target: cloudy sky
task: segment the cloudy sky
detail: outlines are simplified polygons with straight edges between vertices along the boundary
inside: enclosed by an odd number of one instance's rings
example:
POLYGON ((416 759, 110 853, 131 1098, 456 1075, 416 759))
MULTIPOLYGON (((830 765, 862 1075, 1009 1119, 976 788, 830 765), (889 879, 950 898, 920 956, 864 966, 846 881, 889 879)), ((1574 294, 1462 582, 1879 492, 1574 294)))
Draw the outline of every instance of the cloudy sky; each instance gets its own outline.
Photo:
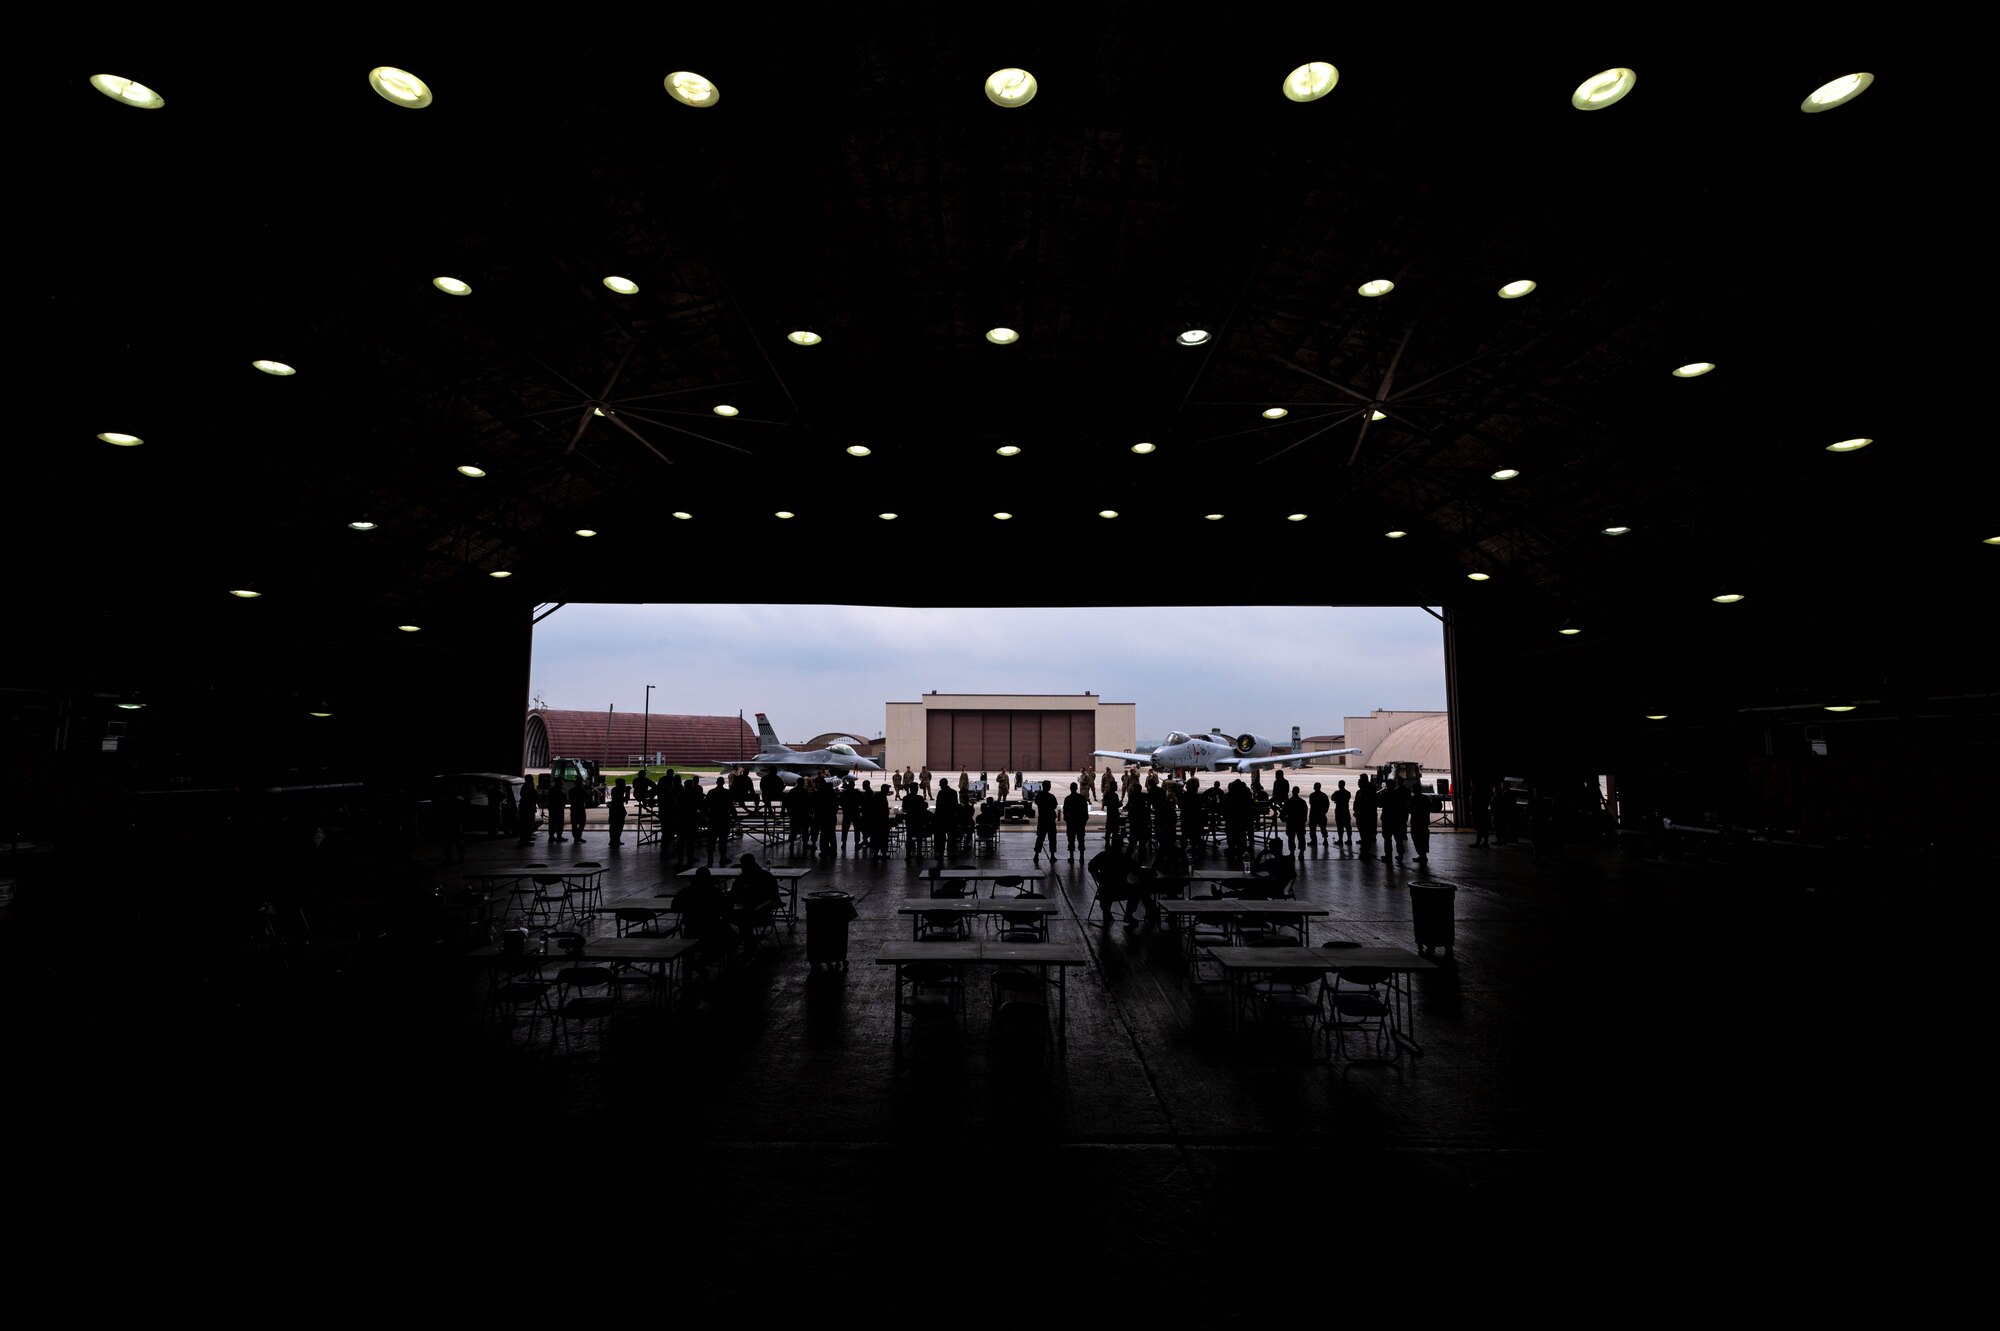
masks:
POLYGON ((719 715, 767 713, 783 740, 798 740, 841 729, 869 738, 882 734, 885 701, 917 701, 925 693, 1095 694, 1105 701, 1135 703, 1139 740, 1158 739, 1166 730, 1219 727, 1286 738, 1295 723, 1305 735, 1341 733, 1343 717, 1381 709, 1443 710, 1445 703, 1441 624, 1423 609, 1294 607, 929 609, 847 606, 569 604, 535 628, 530 690, 549 707, 640 712, 650 682, 654 712, 719 715))

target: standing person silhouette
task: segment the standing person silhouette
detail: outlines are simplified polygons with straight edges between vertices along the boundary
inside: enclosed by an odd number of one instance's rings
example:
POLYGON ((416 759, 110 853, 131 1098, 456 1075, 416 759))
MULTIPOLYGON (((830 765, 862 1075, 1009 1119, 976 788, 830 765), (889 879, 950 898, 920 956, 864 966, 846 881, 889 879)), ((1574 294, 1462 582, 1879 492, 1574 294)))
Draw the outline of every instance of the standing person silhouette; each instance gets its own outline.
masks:
POLYGON ((1062 810, 1067 839, 1066 844, 1068 858, 1081 858, 1084 847, 1084 839, 1089 813, 1088 797, 1081 793, 1078 783, 1070 783, 1070 793, 1063 802, 1062 810))
POLYGON ((727 784, 727 775, 719 775, 702 804, 708 825, 707 861, 709 865, 726 864, 726 842, 731 829, 734 801, 727 784))
POLYGON ((631 792, 624 777, 616 780, 612 791, 610 807, 608 812, 611 841, 612 846, 621 845, 623 828, 627 817, 627 805, 631 792))
POLYGON ((1331 797, 1334 808, 1334 827, 1336 844, 1351 850, 1353 839, 1353 824, 1350 813, 1351 795, 1343 778, 1336 782, 1336 788, 1331 797))
POLYGON ((551 776, 545 776, 543 783, 544 806, 549 832, 548 840, 558 842, 564 841, 564 820, 566 805, 560 783, 551 776))
POLYGON ((926 764, 919 770, 918 779, 920 788, 927 800, 932 796, 932 774, 926 764))
POLYGON ((1377 831, 1378 805, 1376 791, 1369 775, 1363 774, 1358 779, 1358 786, 1354 799, 1355 818, 1358 827, 1357 838, 1360 858, 1366 861, 1374 859, 1375 838, 1377 831))
POLYGON ((998 798, 1004 810, 1008 796, 1010 785, 1008 773, 1003 770, 997 779, 998 798))
POLYGON ((1392 779, 1387 784, 1387 788, 1380 798, 1382 816, 1383 854, 1385 862, 1390 858, 1390 849, 1393 843, 1395 860, 1400 862, 1405 858, 1407 847, 1407 834, 1410 804, 1410 794, 1401 779, 1392 779))
POLYGON ((940 779, 934 810, 936 849, 937 856, 941 861, 956 827, 959 802, 959 797, 949 781, 940 779))
POLYGON ((1057 843, 1057 801, 1049 787, 1051 783, 1044 779, 1034 794, 1033 801, 1037 816, 1036 836, 1034 846, 1034 859, 1038 861, 1045 839, 1053 860, 1057 843))
POLYGON ((516 814, 517 826, 516 830, 518 845, 527 846, 533 842, 538 819, 539 794, 532 774, 527 774, 521 789, 516 814))
POLYGON ((1308 845, 1317 848, 1326 848, 1328 840, 1328 814, 1331 802, 1319 782, 1315 782, 1308 800, 1309 814, 1308 845))
POLYGON ((1419 869, 1427 868, 1431 815, 1435 806, 1432 797, 1420 784, 1410 794, 1408 805, 1409 836, 1416 864, 1419 869))
POLYGON ((1304 857, 1307 837, 1307 820, 1309 811, 1307 803, 1296 787, 1291 787, 1281 807, 1281 815, 1286 834, 1288 854, 1295 857, 1304 857))
POLYGON ((589 794, 587 783, 580 778, 573 783, 569 797, 569 808, 572 840, 579 844, 584 838, 584 830, 587 810, 589 806, 589 794))

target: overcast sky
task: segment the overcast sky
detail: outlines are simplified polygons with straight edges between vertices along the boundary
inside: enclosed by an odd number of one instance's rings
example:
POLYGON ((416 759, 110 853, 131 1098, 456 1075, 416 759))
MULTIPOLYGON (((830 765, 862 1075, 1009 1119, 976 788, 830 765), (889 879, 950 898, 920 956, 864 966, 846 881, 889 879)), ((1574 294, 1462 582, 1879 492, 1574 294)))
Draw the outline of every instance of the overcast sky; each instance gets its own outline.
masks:
POLYGON ((1341 733, 1343 717, 1381 709, 1443 710, 1445 701, 1441 624, 1422 608, 1259 607, 1027 609, 930 609, 854 606, 569 604, 535 627, 530 693, 552 708, 640 712, 650 683, 653 712, 718 715, 766 713, 786 742, 844 729, 866 739, 882 734, 886 701, 919 701, 923 693, 1097 694, 1103 701, 1136 703, 1137 739, 1155 740, 1171 729, 1252 730, 1285 741, 1295 723, 1308 735, 1341 733))

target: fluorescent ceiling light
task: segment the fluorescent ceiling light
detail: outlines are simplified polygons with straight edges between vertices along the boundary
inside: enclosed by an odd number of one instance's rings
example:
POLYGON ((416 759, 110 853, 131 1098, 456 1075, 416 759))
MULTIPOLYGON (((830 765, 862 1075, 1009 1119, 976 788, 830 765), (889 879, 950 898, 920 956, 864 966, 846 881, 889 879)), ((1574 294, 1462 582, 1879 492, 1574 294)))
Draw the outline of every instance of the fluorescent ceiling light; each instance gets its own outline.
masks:
POLYGON ((429 106, 433 100, 431 91, 422 79, 401 69, 383 66, 372 69, 368 75, 370 84, 383 98, 398 106, 415 109, 429 106))
POLYGON ((398 630, 407 633, 421 632, 421 626, 410 624, 397 625, 398 630))
POLYGON ((375 530, 378 525, 371 521, 361 520, 348 523, 347 525, 353 530, 365 532, 375 530))
POLYGON ((1403 530, 1391 530, 1384 533, 1385 537, 1389 539, 1401 539, 1407 536, 1407 532, 1403 530))
POLYGON ((1022 69, 1009 67, 997 70, 986 79, 984 87, 987 98, 996 105, 1009 108, 1026 105, 1038 92, 1038 83, 1032 74, 1022 69))
POLYGON ((1210 335, 1207 330, 1196 328, 1190 328, 1179 334, 1176 340, 1180 344, 1186 346, 1198 346, 1209 340, 1210 335))
POLYGON ((1379 410, 1371 410, 1370 421, 1378 421, 1386 419, 1386 413, 1379 410))
POLYGON ((456 468, 459 474, 472 478, 483 478, 488 474, 478 466, 462 465, 456 468))
POLYGON ((712 408, 713 413, 722 417, 736 417, 739 413, 739 409, 732 405, 726 404, 718 404, 712 408))
POLYGON ((1819 87, 1802 102, 1800 109, 1807 113, 1815 113, 1845 104, 1872 85, 1873 77, 1872 73, 1852 73, 1833 80, 1819 87))
POLYGON ((1130 451, 1136 454, 1150 454, 1156 451, 1156 445, 1150 442, 1137 442, 1130 447, 1130 451))
POLYGON ((1002 511, 991 514, 994 519, 1003 521, 1010 520, 1014 516, 1009 512, 1002 511))
POLYGON ((1667 719, 1667 714, 1645 714, 1645 719, 1656 721, 1667 719))
POLYGON ((1017 456, 1023 450, 1018 446, 1010 444, 998 447, 996 450, 997 455, 1004 457, 1010 457, 1017 456))
POLYGON ((143 444, 143 439, 137 436, 118 432, 102 432, 95 435, 98 439, 116 446, 125 447, 131 447, 143 444))
POLYGON ((296 371, 292 366, 282 362, 262 359, 251 362, 255 368, 267 374, 280 377, 295 375, 296 371))
POLYGON ((862 444, 854 444, 847 447, 845 451, 850 455, 856 457, 865 457, 870 455, 872 451, 870 447, 862 444))
POLYGON ((1388 294, 1394 289, 1395 283, 1387 279, 1376 279, 1364 283, 1357 288, 1357 293, 1365 297, 1377 297, 1388 294))
POLYGON ((1843 440, 1827 446, 1827 451, 1844 452, 1855 451, 1868 446, 1873 442, 1872 438, 1862 437, 1843 440))
POLYGON ((1315 61, 1299 66, 1286 76, 1283 86, 1284 95, 1290 100, 1301 103, 1317 100, 1332 90, 1339 77, 1337 68, 1329 63, 1315 61))
POLYGON ((1516 469, 1504 468, 1491 473, 1491 478, 1497 481, 1504 481, 1516 478, 1520 473, 1516 469))
POLYGON ((604 277, 602 281, 604 286, 616 293, 624 295, 636 294, 639 289, 636 283, 625 277, 613 275, 604 277))
POLYGON ((1558 630, 1559 634, 1566 636, 1573 636, 1579 634, 1581 630, 1574 627, 1563 627, 1558 630))
POLYGON ((1308 515, 1302 512, 1298 512, 1287 515, 1287 520, 1293 522, 1305 521, 1308 515))
POLYGON ((472 289, 469 284, 455 277, 439 276, 432 279, 433 286, 449 295, 462 296, 470 294, 472 289))
POLYGON ((136 702, 119 702, 114 705, 119 709, 124 710, 138 710, 143 708, 145 704, 136 702))
POLYGON ((332 713, 326 710, 311 710, 308 714, 313 717, 320 718, 327 718, 331 717, 332 713))
POLYGON ((488 573, 488 577, 496 579, 504 579, 512 576, 511 571, 505 570, 495 570, 488 573))
POLYGON ((1621 536, 1630 532, 1631 528, 1624 526, 1611 526, 1601 529, 1601 534, 1609 536, 1621 536))
POLYGON ((795 344, 803 346, 811 346, 819 344, 822 340, 821 336, 815 332, 801 329, 789 332, 786 336, 788 340, 795 344))
POLYGON ((591 538, 598 534, 597 530, 585 527, 576 529, 574 534, 583 538, 591 538))
POLYGON ((1829 712, 1840 713, 1850 712, 1857 709, 1855 705, 1825 705, 1823 709, 1829 712))
POLYGON ((891 512, 878 513, 878 518, 882 520, 895 520, 898 516, 898 514, 891 512))
POLYGON ((1004 327, 996 327, 988 330, 985 335, 986 339, 990 342, 999 345, 1011 344, 1019 339, 1019 334, 1015 329, 1004 327))
POLYGON ((260 597, 262 593, 258 591, 249 589, 230 589, 229 594, 235 597, 246 599, 252 599, 260 597))
POLYGON ((795 517, 793 511, 781 510, 774 513, 777 518, 783 520, 789 520, 795 517))
POLYGON ((1098 511, 1098 517, 1106 519, 1114 519, 1119 516, 1118 511, 1109 509, 1098 511))
POLYGON ((1483 581, 1490 580, 1490 575, 1482 572, 1474 572, 1467 575, 1468 579, 1475 581, 1483 581))
POLYGON ((157 109, 164 105, 164 98, 143 84, 116 75, 100 74, 90 77, 90 84, 102 93, 123 105, 144 109, 157 109))
POLYGON ((1610 106, 1625 97, 1636 84, 1636 73, 1630 69, 1619 67, 1605 70, 1581 83, 1572 95, 1572 105, 1581 110, 1595 110, 1610 106))
POLYGON ((1698 377, 1708 373, 1715 368, 1715 364, 1708 362, 1695 362, 1680 366, 1672 371, 1673 377, 1688 378, 1698 377))
POLYGON ((719 89, 714 83, 700 75, 689 71, 674 71, 667 75, 664 81, 665 88, 676 100, 692 107, 702 108, 714 106, 719 100, 719 89))
POLYGON ((1744 595, 1739 593, 1721 593, 1710 598, 1717 603, 1732 604, 1745 599, 1744 595))
POLYGON ((692 514, 686 511, 676 510, 671 513, 672 517, 678 520, 691 520, 692 514))
POLYGON ((1530 293, 1536 289, 1537 284, 1531 280, 1522 279, 1510 282, 1499 288, 1498 295, 1504 299, 1517 299, 1530 293))
POLYGON ((1265 418, 1274 420, 1281 419, 1289 414, 1288 409, 1281 407, 1273 407, 1262 410, 1261 415, 1265 418))
POLYGON ((1225 515, 1221 513, 1211 513, 1204 515, 1205 520, 1212 521, 1218 521, 1223 519, 1225 515))

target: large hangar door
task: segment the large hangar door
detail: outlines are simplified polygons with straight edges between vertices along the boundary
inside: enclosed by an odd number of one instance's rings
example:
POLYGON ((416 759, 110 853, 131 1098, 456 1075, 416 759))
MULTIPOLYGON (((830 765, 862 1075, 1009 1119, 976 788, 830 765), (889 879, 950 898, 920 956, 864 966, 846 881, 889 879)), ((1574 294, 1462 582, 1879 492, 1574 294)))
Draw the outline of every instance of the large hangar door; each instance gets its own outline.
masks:
POLYGON ((927 732, 924 765, 936 771, 944 769, 951 760, 954 712, 948 711, 933 711, 927 714, 927 732))
POLYGON ((1017 765, 1013 761, 1011 731, 1011 714, 1006 712, 993 712, 985 715, 982 728, 983 740, 978 770, 996 773, 1002 770, 1013 771, 1017 765))
POLYGON ((933 771, 965 769, 969 771, 1027 770, 1058 771, 1079 770, 1091 761, 1091 750, 1096 747, 1095 714, 1087 711, 997 711, 939 710, 927 714, 926 761, 933 771))

